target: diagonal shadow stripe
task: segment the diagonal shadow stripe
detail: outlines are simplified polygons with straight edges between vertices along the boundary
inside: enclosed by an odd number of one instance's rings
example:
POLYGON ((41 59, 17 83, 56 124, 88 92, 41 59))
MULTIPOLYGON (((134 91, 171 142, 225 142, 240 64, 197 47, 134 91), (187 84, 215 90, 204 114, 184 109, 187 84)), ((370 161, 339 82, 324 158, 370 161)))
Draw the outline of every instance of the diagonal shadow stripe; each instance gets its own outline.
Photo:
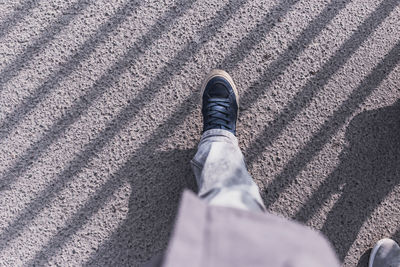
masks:
POLYGON ((11 13, 6 17, 0 25, 0 38, 1 38, 7 34, 11 29, 13 27, 21 21, 28 15, 29 15, 31 10, 37 6, 40 2, 40 0, 27 0, 21 4, 11 13))
POLYGON ((69 25, 76 15, 84 11, 89 5, 91 1, 85 0, 79 0, 79 1, 71 5, 64 13, 69 15, 62 15, 50 26, 43 30, 43 35, 33 41, 33 43, 29 46, 0 72, 0 91, 2 91, 4 84, 17 75, 20 70, 36 55, 45 48, 48 43, 53 40, 55 36, 61 32, 63 28, 69 25))
MULTIPOLYGON (((275 140, 287 125, 295 119, 296 115, 300 113, 311 101, 316 94, 324 87, 332 76, 344 65, 354 52, 366 41, 368 37, 383 21, 399 3, 399 0, 384 0, 357 29, 352 35, 338 50, 306 84, 295 96, 293 99, 273 121, 269 126, 266 126, 256 139, 249 147, 246 152, 248 156, 248 162, 250 166, 257 160, 258 156, 261 155, 265 148, 275 140)), ((278 175, 268 187, 265 192, 268 200, 267 207, 277 199, 279 195, 290 183, 294 181, 295 175, 291 172, 291 179, 285 179, 285 184, 282 179, 283 175, 278 175)), ((266 85, 258 85, 257 91, 266 86, 270 85, 275 78, 273 68, 264 75, 266 81, 266 85)), ((244 95, 244 102, 254 102, 256 97, 244 95)), ((299 44, 297 40, 292 47, 299 44)))
POLYGON ((24 265, 27 266, 34 266, 39 260, 42 262, 47 261, 61 248, 62 244, 66 243, 69 239, 81 229, 87 221, 87 218, 89 218, 98 212, 110 199, 115 191, 123 185, 123 180, 119 179, 114 179, 112 178, 103 185, 100 190, 96 191, 96 195, 91 197, 85 205, 66 222, 67 227, 59 230, 51 239, 30 261, 24 265))
MULTIPOLYGON (((137 111, 134 106, 141 102, 134 100, 116 119, 111 122, 95 141, 85 146, 84 152, 77 156, 70 164, 68 168, 59 175, 55 183, 56 188, 47 188, 36 198, 29 205, 18 217, 0 236, 0 240, 4 240, 4 242, 0 242, 0 250, 3 249, 7 242, 15 238, 25 225, 41 212, 43 208, 41 200, 51 201, 56 195, 75 174, 81 171, 90 159, 99 152, 110 139, 126 125, 130 118, 137 111)), ((234 7, 226 7, 219 15, 218 19, 223 21, 216 23, 211 23, 203 29, 204 35, 201 39, 204 40, 215 34, 217 28, 222 26, 229 18, 228 14, 236 12, 245 2, 241 2, 240 4, 232 5, 234 7), (208 28, 213 28, 211 32, 208 28)), ((194 106, 182 106, 171 116, 167 123, 169 131, 173 131, 182 120, 177 119, 182 114, 189 114, 194 108, 194 106)), ((265 17, 273 17, 277 19, 281 16, 285 15, 296 1, 288 2, 282 1, 280 4, 275 6, 265 17)), ((167 65, 172 65, 175 74, 179 71, 182 65, 181 55, 179 55, 172 63, 167 65)), ((197 92, 191 94, 183 103, 191 103, 198 99, 197 92)), ((167 69, 163 71, 155 81, 159 80, 163 81, 169 73, 167 69)), ((161 135, 157 134, 152 134, 151 143, 155 143, 161 135)), ((153 90, 159 90, 160 83, 155 87, 151 85, 145 88, 150 88, 153 90)), ((192 54, 199 50, 198 44, 193 43, 190 45, 197 49, 192 54)), ((183 50, 191 51, 189 46, 183 50)), ((266 25, 271 29, 274 25, 266 25)), ((182 52, 180 54, 186 54, 182 52)))
POLYGON ((140 3, 136 3, 132 1, 129 1, 115 12, 114 16, 102 24, 95 33, 78 48, 76 53, 71 56, 69 60, 59 66, 59 70, 54 73, 39 87, 35 91, 35 92, 28 97, 21 103, 18 106, 15 110, 7 115, 0 126, 0 140, 1 140, 9 136, 12 131, 24 118, 27 115, 55 88, 77 68, 81 62, 90 57, 97 47, 102 44, 113 31, 126 20, 128 16, 134 12, 139 7, 140 3))
MULTIPOLYGON (((291 42, 287 49, 281 54, 277 60, 272 63, 259 79, 250 86, 252 93, 241 96, 241 100, 242 106, 251 106, 266 89, 273 81, 277 79, 292 62, 296 60, 299 55, 332 20, 335 16, 351 2, 351 0, 336 0, 329 3, 318 16, 314 18, 293 42, 291 42)), ((251 41, 253 39, 259 42, 262 39, 256 34, 263 26, 261 23, 249 36, 236 50, 235 54, 241 61, 252 51, 247 48, 252 47, 257 44, 251 41)), ((223 63, 229 71, 235 68, 235 61, 228 57, 223 63)), ((270 18, 266 18, 266 22, 270 18)))
MULTIPOLYGON (((16 181, 17 177, 23 174, 29 168, 32 163, 42 156, 43 152, 63 134, 67 128, 80 118, 97 99, 103 95, 110 86, 115 83, 123 72, 136 61, 139 56, 145 51, 140 48, 148 47, 156 40, 160 38, 163 32, 167 30, 173 25, 173 21, 183 14, 196 0, 185 1, 185 4, 179 4, 173 7, 163 15, 153 27, 141 38, 133 45, 123 57, 107 70, 107 72, 99 78, 89 90, 75 102, 73 106, 46 132, 42 138, 36 142, 28 149, 24 153, 18 160, 2 177, 0 184, 0 189, 4 189, 16 181)), ((142 108, 147 101, 159 90, 154 89, 161 87, 155 84, 159 81, 167 81, 166 77, 167 71, 160 75, 150 87, 138 94, 138 100, 131 103, 131 108, 142 108)), ((79 64, 79 54, 74 60, 75 64, 79 64)), ((52 88, 45 88, 46 93, 52 88)), ((134 112, 129 115, 132 116, 134 112)))
MULTIPOLYGON (((122 128, 126 126, 129 122, 153 97, 168 81, 170 75, 176 75, 183 68, 184 62, 190 59, 195 52, 198 52, 204 43, 200 44, 191 42, 183 49, 163 69, 148 85, 144 87, 135 99, 109 123, 96 139, 86 145, 81 153, 72 160, 67 168, 58 175, 56 180, 39 194, 21 213, 0 235, 0 250, 3 250, 9 241, 18 236, 18 233, 23 230, 23 227, 37 216, 44 208, 43 201, 49 202, 61 191, 72 177, 82 170, 93 157, 98 154, 101 150, 122 128)), ((40 146, 34 146, 27 155, 36 159, 43 153, 44 147, 50 145, 73 121, 77 120, 82 113, 88 109, 86 104, 84 108, 71 110, 67 118, 63 118, 53 127, 53 131, 46 135, 46 139, 39 142, 40 146)), ((210 38, 216 33, 219 28, 229 20, 228 14, 232 14, 238 10, 246 1, 232 1, 223 8, 209 24, 202 29, 204 39, 210 38)), ((8 175, 4 175, 2 182, 3 187, 11 185, 19 175, 27 170, 29 166, 21 166, 17 165, 12 169, 19 172, 19 174, 7 171, 8 175)), ((116 78, 116 74, 111 72, 107 75, 116 78)), ((93 87, 94 92, 101 90, 99 88, 93 87)), ((129 66, 132 60, 128 59, 126 64, 129 66)), ((118 68, 122 68, 120 64, 116 64, 118 68)), ((176 10, 175 6, 170 10, 176 10)), ((188 8, 190 3, 186 3, 188 8)), ((195 97, 194 92, 191 97, 195 97)), ((104 87, 111 84, 107 83, 104 87)))
MULTIPOLYGON (((283 172, 276 178, 286 180, 288 176, 295 177, 317 153, 321 151, 323 147, 329 140, 344 125, 346 121, 366 99, 382 82, 400 62, 400 40, 384 58, 359 85, 352 93, 346 101, 337 109, 326 123, 313 136, 300 153, 287 164, 288 168, 292 170, 291 174, 283 172)), ((313 194, 311 198, 306 202, 293 218, 305 222, 312 218, 315 213, 328 197, 339 189, 337 188, 332 188, 330 181, 325 180, 321 185, 313 194), (326 193, 329 184, 329 194, 326 193)))

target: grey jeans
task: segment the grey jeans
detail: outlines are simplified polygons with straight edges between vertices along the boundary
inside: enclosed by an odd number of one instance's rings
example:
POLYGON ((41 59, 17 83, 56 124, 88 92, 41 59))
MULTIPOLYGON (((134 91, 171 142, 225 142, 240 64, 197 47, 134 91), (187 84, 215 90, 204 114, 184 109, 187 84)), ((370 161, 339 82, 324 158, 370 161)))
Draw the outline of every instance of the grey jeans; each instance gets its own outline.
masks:
POLYGON ((265 211, 265 207, 261 198, 258 187, 247 170, 237 139, 231 132, 220 129, 212 129, 203 133, 200 142, 198 146, 198 150, 191 162, 192 168, 194 172, 199 190, 198 196, 205 200, 211 205, 230 207, 254 211, 265 211))

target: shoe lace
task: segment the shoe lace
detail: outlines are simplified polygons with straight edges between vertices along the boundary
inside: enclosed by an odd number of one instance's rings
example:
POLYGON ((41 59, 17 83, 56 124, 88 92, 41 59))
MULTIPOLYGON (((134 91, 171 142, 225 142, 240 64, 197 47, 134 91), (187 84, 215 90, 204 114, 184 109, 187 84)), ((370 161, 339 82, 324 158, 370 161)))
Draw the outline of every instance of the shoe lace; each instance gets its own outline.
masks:
POLYGON ((229 103, 229 99, 221 98, 211 98, 208 100, 208 104, 206 107, 206 116, 209 118, 207 122, 211 127, 214 126, 222 126, 226 128, 227 129, 232 130, 232 128, 228 124, 230 120, 228 118, 229 114, 228 109, 230 105, 229 103))

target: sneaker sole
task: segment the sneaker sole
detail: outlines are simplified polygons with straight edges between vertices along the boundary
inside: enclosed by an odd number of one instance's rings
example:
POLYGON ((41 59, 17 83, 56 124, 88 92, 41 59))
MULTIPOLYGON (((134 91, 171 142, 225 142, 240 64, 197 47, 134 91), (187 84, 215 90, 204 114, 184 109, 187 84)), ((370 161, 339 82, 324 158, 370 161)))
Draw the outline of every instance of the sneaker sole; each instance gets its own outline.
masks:
POLYGON ((209 73, 203 82, 201 86, 201 100, 200 102, 202 107, 202 100, 205 89, 209 81, 215 77, 222 77, 226 79, 231 85, 235 94, 236 99, 238 107, 237 119, 239 116, 239 94, 235 84, 233 81, 232 77, 226 72, 222 70, 216 69, 214 69, 209 73))
POLYGON ((375 258, 376 254, 383 243, 388 242, 388 241, 392 242, 392 240, 387 238, 385 238, 380 240, 379 240, 373 248, 370 254, 368 267, 373 267, 373 262, 375 258))

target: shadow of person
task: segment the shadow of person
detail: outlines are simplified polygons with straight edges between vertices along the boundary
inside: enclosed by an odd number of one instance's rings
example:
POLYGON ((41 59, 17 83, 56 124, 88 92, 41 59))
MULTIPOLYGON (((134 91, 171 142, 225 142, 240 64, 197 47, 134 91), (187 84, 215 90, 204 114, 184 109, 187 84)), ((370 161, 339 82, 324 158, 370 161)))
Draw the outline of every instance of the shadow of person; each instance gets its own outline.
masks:
MULTIPOLYGON (((368 236, 357 237, 364 222, 370 218, 371 214, 400 181, 400 99, 394 105, 370 111, 363 112, 353 118, 346 130, 347 147, 343 151, 340 157, 340 164, 323 183, 294 218, 304 222, 310 219, 315 212, 329 196, 335 193, 339 193, 340 197, 328 214, 325 222, 321 230, 333 244, 342 262, 356 238, 368 239, 368 236)), ((378 216, 384 216, 387 224, 390 224, 391 218, 383 212, 378 216)), ((377 240, 368 240, 372 243, 377 240)))
POLYGON ((124 221, 106 242, 96 251, 85 265, 88 266, 137 266, 146 261, 154 255, 160 253, 166 248, 171 230, 172 230, 181 194, 184 188, 189 188, 195 191, 195 180, 190 167, 189 163, 195 153, 194 149, 186 150, 155 151, 152 153, 147 153, 139 156, 139 160, 131 160, 129 168, 125 170, 120 179, 128 180, 131 185, 131 193, 129 201, 129 211, 124 221))

